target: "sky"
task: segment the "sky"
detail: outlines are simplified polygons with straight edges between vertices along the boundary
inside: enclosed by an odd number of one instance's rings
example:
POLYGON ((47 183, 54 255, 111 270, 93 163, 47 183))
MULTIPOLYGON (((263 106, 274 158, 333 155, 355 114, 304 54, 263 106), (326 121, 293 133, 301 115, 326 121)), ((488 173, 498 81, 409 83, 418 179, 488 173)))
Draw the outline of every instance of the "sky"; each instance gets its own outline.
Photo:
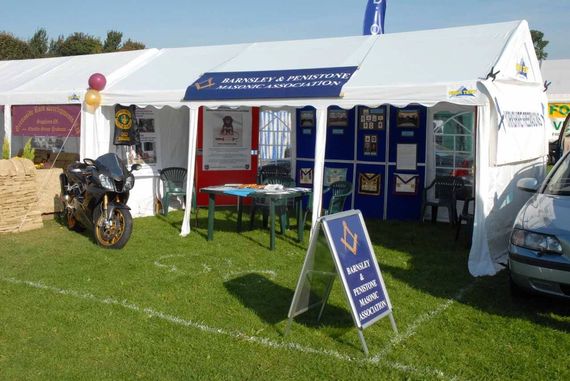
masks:
MULTIPOLYGON (((145 43, 147 47, 157 48, 208 45, 219 45, 246 42, 303 39, 362 35, 362 22, 367 0, 201 0, 97 0, 93 1, 67 0, 2 0, 2 20, 0 30, 9 32, 22 39, 29 39, 38 28, 45 28, 50 38, 77 32, 84 32, 104 39, 108 30, 117 30, 123 33, 124 39, 128 38, 145 43)), ((385 31, 389 33, 518 20, 524 19, 529 22, 530 28, 542 31, 549 43, 546 50, 550 59, 570 58, 570 0, 387 0, 385 31)))

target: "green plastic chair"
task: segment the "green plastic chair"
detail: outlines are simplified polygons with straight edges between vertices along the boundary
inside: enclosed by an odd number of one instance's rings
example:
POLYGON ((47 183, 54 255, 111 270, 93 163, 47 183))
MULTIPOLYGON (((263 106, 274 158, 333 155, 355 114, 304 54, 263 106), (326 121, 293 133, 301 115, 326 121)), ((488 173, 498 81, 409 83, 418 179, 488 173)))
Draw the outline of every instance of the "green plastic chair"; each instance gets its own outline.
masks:
MULTIPOLYGON (((257 210, 262 210, 263 216, 263 226, 266 227, 267 225, 269 213, 269 202, 267 202, 263 199, 254 199, 250 211, 250 229, 253 228, 255 217, 257 210)), ((275 200, 276 213, 280 218, 280 223, 281 233, 282 235, 289 225, 288 220, 288 205, 289 207, 287 200, 275 200)), ((274 176, 263 179, 262 184, 280 184, 286 187, 292 187, 296 186, 295 180, 287 176, 274 176)))
POLYGON ((343 211, 345 202, 348 196, 352 194, 352 183, 345 181, 339 181, 332 183, 329 187, 332 194, 328 207, 325 211, 326 215, 337 213, 343 211))
MULTIPOLYGON (((159 175, 163 185, 162 210, 162 214, 166 216, 168 213, 170 196, 183 196, 186 204, 186 190, 185 190, 187 170, 181 167, 170 167, 159 170, 159 175)), ((193 188, 191 206, 192 210, 196 210, 196 226, 198 222, 197 198, 194 186, 193 188)))

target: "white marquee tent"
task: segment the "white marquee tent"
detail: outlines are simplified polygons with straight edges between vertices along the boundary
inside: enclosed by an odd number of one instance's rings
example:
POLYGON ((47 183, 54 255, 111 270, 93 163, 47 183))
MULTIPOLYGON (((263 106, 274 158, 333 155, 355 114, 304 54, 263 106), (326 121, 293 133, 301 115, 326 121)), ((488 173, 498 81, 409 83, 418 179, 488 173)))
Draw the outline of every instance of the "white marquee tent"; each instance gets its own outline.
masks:
MULTIPOLYGON (((476 202, 473 241, 469 261, 469 270, 474 275, 490 275, 500 270, 506 251, 509 231, 516 213, 527 197, 516 189, 516 180, 521 177, 543 177, 546 151, 545 124, 546 97, 543 92, 543 83, 527 23, 523 21, 436 30, 369 36, 170 49, 140 53, 147 54, 137 67, 131 67, 122 78, 114 81, 103 92, 103 106, 90 118, 85 119, 85 129, 95 131, 92 135, 86 134, 87 144, 82 149, 82 156, 94 156, 108 151, 113 117, 109 107, 118 104, 175 108, 188 107, 187 122, 189 127, 187 148, 188 190, 192 189, 194 174, 199 107, 221 107, 260 106, 276 108, 314 106, 317 111, 316 140, 313 181, 314 185, 313 210, 321 211, 324 160, 325 156, 327 107, 334 105, 341 107, 418 104, 432 108, 445 104, 475 107, 477 118, 475 165, 476 202), (344 86, 340 98, 302 99, 246 99, 227 101, 182 101, 186 88, 206 72, 234 72, 345 67, 354 66, 359 68, 344 86)), ((185 212, 182 235, 190 233, 189 208, 185 212)), ((0 91, 0 105, 4 95, 0 91)), ((315 212, 313 221, 319 216, 315 212)))

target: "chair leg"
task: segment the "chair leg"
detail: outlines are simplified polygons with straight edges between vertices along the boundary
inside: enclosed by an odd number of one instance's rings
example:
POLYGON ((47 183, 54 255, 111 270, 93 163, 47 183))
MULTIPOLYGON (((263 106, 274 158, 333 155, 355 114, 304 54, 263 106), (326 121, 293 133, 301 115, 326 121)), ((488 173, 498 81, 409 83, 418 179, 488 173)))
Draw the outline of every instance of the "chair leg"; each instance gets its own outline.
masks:
POLYGON ((435 224, 437 220, 438 212, 438 206, 434 205, 432 205, 432 211, 431 222, 435 224))
POLYGON ((460 233, 462 222, 462 218, 463 217, 459 216, 459 220, 458 221, 456 230, 455 241, 459 241, 458 240, 460 233))
POLYGON ((250 208, 250 224, 249 229, 252 230, 254 225, 255 220, 256 206, 253 202, 250 208))
POLYGON ((282 235, 284 234, 286 229, 287 229, 287 220, 286 222, 287 217, 286 213, 282 213, 284 212, 280 213, 280 230, 282 235))
POLYGON ((268 224, 268 220, 269 218, 268 214, 270 213, 268 211, 265 207, 263 210, 262 216, 263 214, 262 224, 263 228, 267 228, 268 224))
POLYGON ((169 198, 169 194, 167 193, 165 193, 165 194, 162 201, 162 208, 163 206, 162 214, 165 216, 167 216, 169 207, 168 202, 169 198))

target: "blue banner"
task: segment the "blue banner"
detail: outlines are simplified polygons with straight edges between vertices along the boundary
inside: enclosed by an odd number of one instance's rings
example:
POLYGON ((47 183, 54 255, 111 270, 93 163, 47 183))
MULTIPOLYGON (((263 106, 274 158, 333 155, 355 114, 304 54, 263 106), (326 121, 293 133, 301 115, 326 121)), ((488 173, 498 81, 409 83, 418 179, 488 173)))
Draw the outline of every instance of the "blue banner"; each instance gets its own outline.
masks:
POLYGON ((369 0, 365 13, 363 28, 363 35, 376 35, 385 33, 384 29, 384 25, 386 9, 386 4, 387 0, 369 0))
POLYGON ((326 227, 329 243, 333 248, 335 258, 345 290, 349 298, 355 319, 358 327, 366 327, 382 317, 392 309, 388 296, 371 244, 365 231, 365 226, 360 211, 351 211, 323 217, 323 223, 326 227))
POLYGON ((187 88, 184 98, 185 101, 208 100, 259 99, 278 98, 324 98, 339 97, 343 86, 351 77, 358 67, 348 67, 324 68, 271 71, 235 72, 220 72, 206 73, 195 82, 187 88))

